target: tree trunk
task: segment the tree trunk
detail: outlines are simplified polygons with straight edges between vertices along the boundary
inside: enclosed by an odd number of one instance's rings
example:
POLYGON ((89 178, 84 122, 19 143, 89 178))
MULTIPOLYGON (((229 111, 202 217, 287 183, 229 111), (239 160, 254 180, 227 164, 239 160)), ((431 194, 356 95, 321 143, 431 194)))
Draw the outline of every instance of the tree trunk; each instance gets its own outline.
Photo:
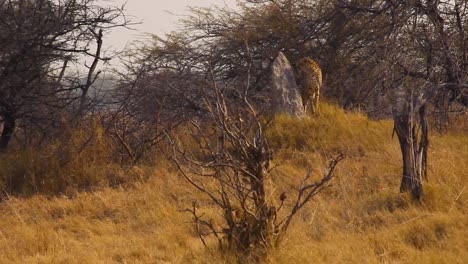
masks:
POLYGON ((4 113, 3 116, 3 129, 0 138, 0 151, 5 151, 12 137, 16 127, 16 118, 10 113, 4 113))
POLYGON ((422 170, 419 168, 422 168, 422 153, 418 152, 416 147, 417 143, 415 140, 414 125, 409 118, 405 120, 405 118, 395 119, 395 127, 400 144, 402 154, 403 168, 403 172, 402 179, 400 187, 400 191, 403 192, 411 191, 412 196, 416 199, 420 199, 422 195, 422 170))
POLYGON ((422 180, 427 178, 427 152, 429 144, 428 133, 428 124, 426 114, 426 108, 424 104, 420 105, 416 104, 412 93, 409 97, 407 92, 401 87, 397 92, 397 101, 394 110, 394 127, 399 140, 402 156, 402 161, 403 173, 400 188, 400 192, 411 192, 413 198, 420 200, 423 194, 423 187, 422 180))
POLYGON ((427 166, 428 162, 427 160, 428 156, 429 138, 429 132, 427 116, 426 105, 423 105, 419 110, 419 120, 421 128, 421 138, 419 142, 419 152, 421 156, 421 163, 420 165, 421 175, 424 180, 427 180, 427 166))

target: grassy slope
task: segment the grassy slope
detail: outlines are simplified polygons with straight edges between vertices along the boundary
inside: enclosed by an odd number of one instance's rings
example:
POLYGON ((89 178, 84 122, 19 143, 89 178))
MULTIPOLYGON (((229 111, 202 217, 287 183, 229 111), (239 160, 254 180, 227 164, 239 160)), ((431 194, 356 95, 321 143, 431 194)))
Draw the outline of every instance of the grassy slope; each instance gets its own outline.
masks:
MULTIPOLYGON (((431 143, 429 173, 429 183, 425 184, 426 194, 422 203, 416 204, 398 193, 400 174, 400 157, 398 144, 391 138, 392 122, 370 120, 358 114, 347 114, 332 106, 324 105, 320 117, 298 122, 281 116, 270 130, 271 143, 275 148, 275 163, 281 165, 271 174, 272 197, 286 190, 289 197, 294 196, 291 188, 305 173, 308 167, 312 167, 317 175, 323 170, 327 155, 339 152, 348 154, 331 186, 322 193, 295 219, 283 247, 273 255, 271 262, 276 263, 468 263, 468 193, 465 189, 468 172, 468 134, 433 135, 431 143)), ((80 193, 72 198, 61 197, 51 198, 36 196, 26 199, 12 198, 0 204, 0 263, 217 263, 225 261, 222 256, 204 249, 191 228, 189 215, 179 211, 202 197, 168 167, 160 166, 156 168, 136 167, 142 175, 152 173, 153 177, 130 188, 108 189, 92 193, 80 193)))

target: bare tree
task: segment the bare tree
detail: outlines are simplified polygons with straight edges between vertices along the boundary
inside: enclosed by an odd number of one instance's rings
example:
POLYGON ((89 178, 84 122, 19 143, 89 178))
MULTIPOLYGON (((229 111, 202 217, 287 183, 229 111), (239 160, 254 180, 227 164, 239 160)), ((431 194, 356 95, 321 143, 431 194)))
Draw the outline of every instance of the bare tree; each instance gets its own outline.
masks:
POLYGON ((124 61, 125 69, 118 74, 118 82, 112 93, 112 98, 109 110, 109 115, 105 120, 105 124, 112 137, 120 147, 121 162, 133 165, 140 161, 150 150, 155 149, 160 142, 165 139, 167 133, 177 127, 181 123, 191 119, 203 116, 206 112, 202 106, 202 101, 198 91, 204 75, 192 64, 186 64, 182 58, 193 55, 175 42, 170 40, 164 41, 158 39, 144 45, 128 50, 124 61))
MULTIPOLYGON (((458 103, 466 106, 467 61, 466 50, 467 43, 465 35, 468 24, 468 7, 466 1, 440 1, 436 0, 418 1, 365 1, 358 3, 353 1, 339 0, 338 5, 348 12, 359 14, 381 21, 385 21, 382 41, 371 42, 372 46, 376 45, 385 52, 381 60, 386 67, 386 75, 382 80, 382 86, 387 86, 390 93, 394 98, 392 106, 395 128, 401 147, 403 163, 403 174, 400 191, 411 191, 414 198, 420 199, 423 193, 422 182, 427 174, 427 170, 429 139, 429 131, 427 113, 429 102, 433 102, 437 109, 446 113, 451 104, 458 103)), ((448 118, 439 115, 439 120, 448 118)))
POLYGON ((0 1, 0 116, 4 127, 0 139, 0 149, 6 149, 16 128, 18 119, 33 119, 38 116, 38 123, 45 121, 55 109, 60 109, 68 106, 81 98, 83 105, 89 88, 97 76, 96 67, 98 62, 105 59, 101 57, 102 39, 104 32, 114 27, 126 26, 129 22, 125 17, 121 7, 100 7, 92 0, 67 1, 57 0, 12 0, 10 1, 0 1), (85 84, 64 80, 67 65, 78 62, 83 56, 93 58, 95 62, 90 66, 85 84), (37 114, 45 108, 49 108, 48 115, 37 114), (96 41, 97 49, 95 53, 89 50, 96 41), (82 90, 81 96, 76 92, 82 90))
POLYGON ((411 192, 412 197, 419 200, 423 194, 423 180, 427 180, 428 151, 429 145, 429 127, 427 117, 427 104, 434 98, 453 89, 466 89, 468 84, 444 83, 427 89, 421 94, 415 93, 415 91, 406 89, 402 84, 396 92, 396 100, 393 107, 394 123, 394 128, 399 140, 402 156, 403 175, 400 187, 400 192, 411 192))
POLYGON ((341 155, 333 159, 323 177, 314 183, 310 170, 297 189, 297 194, 282 193, 278 197, 268 191, 269 175, 272 169, 273 151, 269 145, 265 130, 268 124, 247 100, 246 93, 238 93, 239 100, 232 100, 226 97, 226 89, 233 89, 212 80, 207 87, 204 105, 208 109, 210 118, 204 121, 190 121, 187 127, 188 142, 177 138, 176 133, 168 138, 173 151, 169 156, 173 163, 188 182, 208 197, 222 212, 223 223, 218 223, 211 219, 207 219, 199 212, 197 203, 187 210, 192 214, 201 240, 206 245, 206 236, 213 235, 217 240, 221 250, 240 252, 242 257, 250 257, 255 260, 261 260, 271 250, 278 247, 283 239, 294 216, 318 193, 325 188, 334 176, 336 166, 344 157, 341 155), (290 207, 286 205, 288 196, 294 197, 290 207))
POLYGON ((133 75, 128 73, 122 75, 114 93, 113 107, 108 111, 109 115, 104 121, 109 133, 119 146, 121 163, 133 165, 142 160, 147 153, 154 148, 165 139, 168 132, 176 127, 191 115, 188 113, 184 113, 184 109, 178 101, 183 98, 174 98, 175 92, 170 93, 166 92, 171 89, 179 89, 180 80, 176 74, 168 72, 162 73, 149 73, 140 68, 134 69, 137 73, 133 75))

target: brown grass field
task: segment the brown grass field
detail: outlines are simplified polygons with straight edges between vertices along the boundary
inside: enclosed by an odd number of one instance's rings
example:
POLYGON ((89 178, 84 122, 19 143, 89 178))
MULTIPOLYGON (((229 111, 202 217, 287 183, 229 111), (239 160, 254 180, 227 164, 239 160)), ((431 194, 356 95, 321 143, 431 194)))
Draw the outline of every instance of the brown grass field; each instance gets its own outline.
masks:
MULTIPOLYGON (((289 197, 294 196, 293 187, 305 174, 309 166, 318 177, 325 168, 328 157, 342 151, 347 157, 340 165, 331 185, 314 199, 294 220, 285 241, 267 260, 273 263, 468 263, 468 134, 466 129, 460 129, 441 135, 432 132, 429 156, 429 179, 424 185, 425 195, 419 204, 398 191, 401 178, 400 152, 396 137, 392 139, 392 121, 373 121, 358 113, 346 113, 331 105, 323 104, 320 116, 301 121, 279 116, 269 131, 270 141, 275 150, 274 163, 279 166, 271 173, 270 187, 272 196, 286 190, 289 197)), ((234 258, 219 253, 214 244, 205 249, 194 231, 190 215, 182 211, 195 200, 201 201, 202 209, 209 215, 217 215, 217 210, 205 202, 206 198, 194 189, 166 162, 161 159, 153 165, 141 165, 128 169, 109 163, 101 152, 105 152, 106 142, 103 138, 85 151, 65 169, 58 169, 53 160, 65 155, 63 147, 52 146, 45 152, 10 152, 1 156, 0 171, 4 180, 20 177, 34 183, 21 187, 20 193, 29 194, 7 196, 0 204, 0 263, 235 263, 234 258), (90 191, 80 191, 82 186, 104 186, 110 182, 117 183, 90 191), (50 195, 47 190, 53 193, 61 190, 59 195, 50 195)))

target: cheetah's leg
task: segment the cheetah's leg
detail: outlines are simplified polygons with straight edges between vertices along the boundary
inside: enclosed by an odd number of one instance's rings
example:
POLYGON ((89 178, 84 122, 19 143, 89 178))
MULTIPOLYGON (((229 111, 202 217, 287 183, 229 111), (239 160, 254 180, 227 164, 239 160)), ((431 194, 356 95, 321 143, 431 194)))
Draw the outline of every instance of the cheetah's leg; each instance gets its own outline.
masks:
POLYGON ((319 111, 319 99, 320 95, 319 91, 316 91, 313 96, 313 102, 312 102, 314 110, 314 113, 318 113, 319 111))
MULTIPOLYGON (((304 113, 307 114, 307 110, 310 103, 311 105, 311 101, 310 98, 308 98, 304 100, 303 103, 304 109, 304 113)), ((313 104, 312 107, 313 109, 313 104)))
POLYGON ((314 103, 313 102, 311 103, 312 113, 315 114, 317 110, 316 111, 316 107, 314 103))

